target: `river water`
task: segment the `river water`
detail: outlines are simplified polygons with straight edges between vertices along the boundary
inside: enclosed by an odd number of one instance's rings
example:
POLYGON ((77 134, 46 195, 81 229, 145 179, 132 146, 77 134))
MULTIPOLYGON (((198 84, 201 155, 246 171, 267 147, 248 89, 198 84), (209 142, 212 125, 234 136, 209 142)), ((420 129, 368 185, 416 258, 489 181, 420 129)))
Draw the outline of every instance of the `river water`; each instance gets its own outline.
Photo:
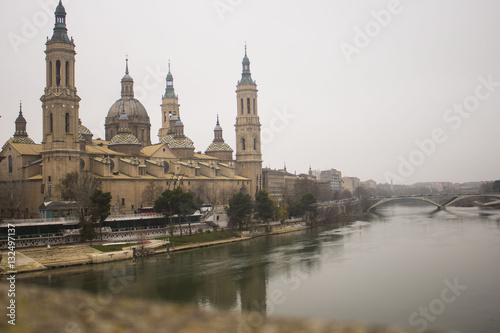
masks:
POLYGON ((136 267, 130 262, 123 262, 61 269, 18 276, 18 284, 30 283, 55 288, 76 288, 94 293, 96 304, 104 305, 115 295, 193 304, 203 308, 216 308, 236 311, 247 310, 250 314, 241 325, 256 326, 268 315, 290 316, 382 324, 395 324, 421 331, 425 329, 443 329, 464 332, 500 332, 500 210, 483 210, 475 208, 449 208, 445 211, 436 211, 432 206, 389 206, 377 209, 377 214, 339 229, 326 228, 258 238, 234 244, 175 253, 168 261, 165 254, 138 260, 136 267))

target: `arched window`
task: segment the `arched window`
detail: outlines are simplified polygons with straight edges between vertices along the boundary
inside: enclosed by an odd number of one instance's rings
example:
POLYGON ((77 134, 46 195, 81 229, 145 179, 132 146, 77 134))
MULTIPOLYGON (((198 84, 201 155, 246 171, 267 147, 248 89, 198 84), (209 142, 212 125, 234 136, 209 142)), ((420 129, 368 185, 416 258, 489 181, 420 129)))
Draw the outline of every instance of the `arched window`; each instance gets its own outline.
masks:
POLYGON ((256 112, 256 102, 254 97, 253 99, 253 113, 255 116, 256 112))
POLYGON ((68 133, 70 128, 70 124, 69 117, 70 119, 69 113, 66 113, 65 116, 65 132, 68 133))
POLYGON ((13 172, 13 162, 12 157, 10 154, 8 157, 8 172, 11 173, 13 172))
POLYGON ((57 60, 56 63, 56 85, 59 86, 60 86, 61 80, 61 64, 60 60, 57 60))
POLYGON ((242 150, 245 150, 246 149, 245 144, 245 140, 246 139, 242 138, 242 150))
POLYGON ((254 138, 253 143, 253 149, 256 150, 257 150, 257 142, 256 138, 254 138))
POLYGON ((52 62, 51 60, 49 63, 49 86, 52 86, 53 82, 52 81, 52 77, 53 71, 52 73, 53 69, 52 62))
POLYGON ((70 62, 66 61, 65 66, 65 85, 68 86, 69 86, 69 63, 70 62))
POLYGON ((250 114, 250 98, 247 98, 247 114, 250 114))
POLYGON ((244 112, 244 106, 243 97, 241 100, 241 114, 245 113, 244 112))
POLYGON ((50 113, 49 118, 49 133, 52 133, 53 131, 53 115, 54 114, 50 113))

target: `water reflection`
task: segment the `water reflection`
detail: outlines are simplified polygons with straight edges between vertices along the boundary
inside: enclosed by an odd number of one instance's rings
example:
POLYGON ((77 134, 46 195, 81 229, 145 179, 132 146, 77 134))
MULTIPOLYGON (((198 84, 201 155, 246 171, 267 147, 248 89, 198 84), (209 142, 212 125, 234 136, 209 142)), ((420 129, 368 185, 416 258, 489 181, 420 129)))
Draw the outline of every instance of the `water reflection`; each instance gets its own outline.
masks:
POLYGON ((500 301, 500 268, 496 263, 500 250, 500 212, 496 210, 484 210, 464 208, 451 208, 440 211, 428 206, 417 207, 393 206, 379 209, 368 221, 359 221, 343 228, 333 229, 326 228, 260 238, 234 244, 171 254, 169 261, 165 254, 138 260, 136 267, 130 262, 125 262, 70 268, 18 276, 19 283, 32 283, 53 288, 75 288, 98 294, 111 289, 113 281, 122 281, 127 286, 115 294, 145 299, 193 304, 200 307, 250 311, 263 316, 275 314, 281 315, 315 317, 338 320, 352 320, 379 323, 398 323, 404 326, 410 326, 408 319, 411 314, 437 297, 445 279, 453 280, 456 276, 470 287, 457 302, 447 307, 445 313, 431 325, 437 329, 457 329, 465 331, 497 332, 500 327, 498 305, 500 301))

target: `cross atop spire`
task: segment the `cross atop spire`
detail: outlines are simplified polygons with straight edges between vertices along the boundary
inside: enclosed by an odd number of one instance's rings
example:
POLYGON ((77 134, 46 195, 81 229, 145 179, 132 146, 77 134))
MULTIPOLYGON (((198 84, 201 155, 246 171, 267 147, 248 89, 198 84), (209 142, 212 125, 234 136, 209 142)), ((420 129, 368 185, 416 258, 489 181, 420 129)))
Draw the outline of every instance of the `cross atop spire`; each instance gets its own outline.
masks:
POLYGON ((128 63, 128 55, 126 55, 126 69, 125 74, 129 74, 128 63))

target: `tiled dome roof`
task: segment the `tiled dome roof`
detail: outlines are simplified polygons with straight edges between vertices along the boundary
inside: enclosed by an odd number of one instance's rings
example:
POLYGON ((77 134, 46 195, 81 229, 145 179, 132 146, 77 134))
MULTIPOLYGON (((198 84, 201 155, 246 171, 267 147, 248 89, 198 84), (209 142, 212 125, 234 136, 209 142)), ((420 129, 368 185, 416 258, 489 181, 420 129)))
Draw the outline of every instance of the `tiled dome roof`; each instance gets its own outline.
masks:
POLYGON ((139 140, 133 135, 128 133, 124 134, 118 134, 114 136, 110 142, 110 145, 125 144, 140 144, 139 140))
POLYGON ((207 149, 206 152, 217 151, 233 152, 232 148, 227 144, 225 143, 218 143, 212 142, 207 149))

